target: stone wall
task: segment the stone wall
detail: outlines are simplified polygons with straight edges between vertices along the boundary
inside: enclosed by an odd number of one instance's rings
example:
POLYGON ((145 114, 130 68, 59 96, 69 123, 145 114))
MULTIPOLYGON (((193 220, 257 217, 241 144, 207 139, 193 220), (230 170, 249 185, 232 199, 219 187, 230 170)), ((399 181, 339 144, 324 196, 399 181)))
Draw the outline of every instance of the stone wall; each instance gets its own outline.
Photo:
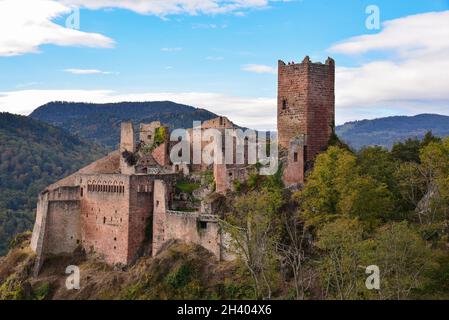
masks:
POLYGON ((71 253, 80 245, 81 241, 80 214, 80 200, 56 200, 54 201, 50 201, 48 207, 47 229, 46 231, 45 248, 44 250, 45 254, 52 254, 71 253))
POLYGON ((146 144, 151 145, 154 143, 154 138, 156 129, 161 126, 161 125, 160 121, 154 121, 149 124, 140 124, 140 129, 139 136, 140 142, 142 142, 146 144))
POLYGON ((119 263, 123 264, 127 264, 129 260, 128 251, 129 240, 130 194, 130 176, 115 174, 110 175, 94 174, 82 176, 82 182, 81 186, 84 190, 81 200, 81 222, 82 244, 87 252, 95 252, 104 258, 108 263, 113 264, 119 263))
POLYGON ((134 262, 139 256, 151 254, 152 231, 153 215, 153 202, 154 204, 153 193, 154 177, 145 175, 130 176, 130 189, 129 220, 128 237, 129 241, 128 246, 128 263, 134 262))
POLYGON ((169 210, 169 201, 170 197, 167 183, 161 180, 155 180, 154 185, 154 198, 153 221, 153 256, 157 255, 163 244, 170 240, 177 239, 189 243, 194 243, 204 247, 216 255, 217 259, 221 259, 221 235, 219 226, 215 217, 201 215, 197 212, 185 212, 169 210))
POLYGON ((163 143, 157 147, 152 151, 152 155, 155 161, 161 166, 166 166, 170 164, 170 161, 168 149, 168 143, 163 143))
POLYGON ((38 273, 46 257, 50 254, 72 253, 80 244, 81 235, 80 222, 80 188, 75 186, 70 187, 62 187, 52 190, 47 190, 39 195, 36 213, 36 218, 31 241, 31 248, 37 255, 34 273, 38 273))
POLYGON ((329 58, 325 64, 319 63, 312 63, 307 56, 301 64, 290 63, 286 64, 280 60, 278 64, 278 130, 280 147, 289 148, 289 141, 299 135, 306 135, 306 161, 312 161, 318 152, 327 147, 330 136, 334 127, 335 105, 334 89, 335 83, 335 61, 329 58))
POLYGON ((158 252, 162 246, 168 239, 165 235, 165 233, 167 222, 167 217, 166 212, 168 209, 168 195, 166 182, 162 180, 154 180, 154 191, 153 195, 154 199, 153 220, 153 234, 152 253, 154 257, 158 252))
POLYGON ((179 239, 187 243, 192 243, 200 245, 212 252, 219 260, 221 256, 221 242, 220 229, 217 221, 201 217, 198 213, 188 213, 184 212, 168 211, 166 219, 165 238, 166 240, 175 239, 179 239))
POLYGON ((287 187, 298 184, 304 183, 304 156, 305 136, 303 135, 295 138, 290 141, 288 154, 286 166, 283 171, 283 179, 284 183, 287 187))

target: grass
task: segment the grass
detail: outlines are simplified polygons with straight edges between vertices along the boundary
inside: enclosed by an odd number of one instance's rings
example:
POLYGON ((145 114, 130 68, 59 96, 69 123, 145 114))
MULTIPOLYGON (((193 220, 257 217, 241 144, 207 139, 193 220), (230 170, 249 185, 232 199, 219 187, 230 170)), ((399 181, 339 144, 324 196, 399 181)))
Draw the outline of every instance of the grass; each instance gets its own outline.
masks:
POLYGON ((187 181, 179 181, 178 183, 177 181, 176 187, 182 192, 191 194, 191 193, 201 187, 200 186, 200 185, 196 183, 192 183, 187 181))

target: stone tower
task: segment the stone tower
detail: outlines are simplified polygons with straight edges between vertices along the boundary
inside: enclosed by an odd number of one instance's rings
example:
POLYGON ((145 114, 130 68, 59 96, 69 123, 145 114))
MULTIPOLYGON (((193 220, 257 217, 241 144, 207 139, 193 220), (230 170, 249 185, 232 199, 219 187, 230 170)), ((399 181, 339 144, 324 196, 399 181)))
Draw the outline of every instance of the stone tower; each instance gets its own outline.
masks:
POLYGON ((312 63, 307 55, 301 64, 291 63, 286 64, 282 61, 278 61, 278 117, 277 121, 279 142, 280 146, 289 150, 292 141, 298 138, 303 139, 305 144, 303 152, 305 163, 313 161, 316 155, 327 146, 335 125, 335 98, 334 94, 335 80, 335 63, 333 59, 328 58, 325 64, 319 63, 312 63))
POLYGON ((288 149, 287 165, 284 171, 283 181, 287 186, 304 183, 304 168, 313 161, 318 153, 327 147, 335 125, 335 61, 329 57, 325 64, 319 63, 312 63, 307 55, 301 64, 290 63, 286 64, 282 61, 278 61, 278 109, 277 116, 278 136, 280 148, 288 149))

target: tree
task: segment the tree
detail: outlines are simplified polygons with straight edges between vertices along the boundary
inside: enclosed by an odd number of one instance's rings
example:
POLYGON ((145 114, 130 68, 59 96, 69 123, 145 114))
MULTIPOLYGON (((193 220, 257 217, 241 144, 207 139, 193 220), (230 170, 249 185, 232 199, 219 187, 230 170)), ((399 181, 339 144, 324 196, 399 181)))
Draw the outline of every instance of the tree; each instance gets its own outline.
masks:
POLYGON ((316 245, 321 251, 321 258, 318 263, 318 267, 321 277, 323 299, 357 299, 364 283, 363 278, 364 269, 360 267, 362 257, 363 243, 362 241, 363 229, 357 219, 341 218, 325 225, 319 229, 317 234, 318 238, 316 245))
POLYGON ((320 154, 317 158, 314 169, 310 175, 304 189, 295 195, 301 204, 302 210, 306 220, 307 225, 319 226, 324 223, 329 222, 341 215, 353 217, 358 217, 372 225, 377 220, 388 217, 392 212, 394 206, 393 201, 393 197, 386 184, 378 181, 368 175, 362 175, 358 166, 356 157, 348 151, 334 147, 330 147, 326 153, 320 154))
POLYGON ((432 252, 421 238, 418 233, 409 228, 406 222, 388 224, 379 229, 375 237, 376 246, 375 255, 375 264, 379 266, 381 274, 381 288, 378 295, 382 299, 396 299, 400 300, 410 298, 413 290, 422 287, 425 283, 425 272, 432 266, 432 252))
POLYGON ((421 146, 421 142, 417 139, 410 139, 410 138, 403 142, 399 142, 393 145, 391 153, 394 159, 404 162, 413 162, 420 163, 419 153, 421 146))
POLYGON ((312 270, 307 266, 311 259, 307 251, 310 250, 308 241, 310 238, 307 229, 294 213, 283 211, 281 217, 282 224, 286 237, 282 241, 278 242, 276 246, 277 250, 281 256, 283 261, 291 271, 293 275, 293 281, 296 297, 296 299, 301 300, 305 298, 306 293, 310 288, 313 282, 314 278, 312 270))
POLYGON ((256 298, 270 299, 272 297, 273 277, 275 274, 274 269, 277 264, 278 257, 276 253, 275 246, 279 239, 279 227, 277 215, 283 203, 282 197, 279 191, 263 189, 260 191, 254 191, 244 195, 240 196, 235 200, 232 214, 228 215, 222 223, 223 230, 230 235, 230 248, 244 263, 251 275, 253 280, 254 293, 256 298))

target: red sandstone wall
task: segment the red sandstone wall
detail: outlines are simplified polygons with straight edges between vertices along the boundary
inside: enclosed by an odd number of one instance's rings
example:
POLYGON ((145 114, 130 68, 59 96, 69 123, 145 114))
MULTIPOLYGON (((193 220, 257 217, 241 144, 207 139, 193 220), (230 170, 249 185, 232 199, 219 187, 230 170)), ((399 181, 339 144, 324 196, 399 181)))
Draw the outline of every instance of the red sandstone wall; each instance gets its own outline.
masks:
POLYGON ((229 188, 230 187, 228 182, 226 166, 225 164, 215 164, 214 167, 214 176, 216 188, 215 191, 218 193, 224 194, 229 188))
POLYGON ((80 205, 79 201, 67 200, 62 201, 50 201, 48 207, 47 225, 44 250, 44 254, 49 254, 72 253, 81 242, 80 215, 80 205))
POLYGON ((168 208, 168 197, 166 188, 166 183, 161 180, 154 180, 154 190, 153 195, 154 199, 153 220, 153 233, 152 256, 156 255, 161 247, 166 241, 165 233, 166 227, 166 211, 168 208))
POLYGON ((297 138, 295 142, 291 142, 290 145, 286 167, 283 171, 283 180, 285 185, 288 186, 294 185, 300 183, 304 183, 304 152, 304 144, 302 138, 300 142, 297 138), (294 156, 296 152, 296 157, 294 156))
POLYGON ((219 226, 217 222, 207 221, 200 223, 197 216, 186 213, 181 213, 179 214, 167 214, 166 221, 165 237, 166 241, 170 239, 180 239, 187 243, 192 243, 200 245, 212 252, 220 260, 221 252, 221 242, 219 226))
POLYGON ((282 147, 288 148, 291 139, 300 134, 307 134, 307 161, 313 160, 317 153, 322 149, 326 147, 334 124, 334 118, 335 100, 334 96, 335 74, 335 65, 333 60, 329 59, 326 64, 312 63, 307 58, 300 64, 287 64, 279 60, 278 81, 278 128, 279 142, 282 147))
POLYGON ((327 64, 309 64, 309 92, 308 96, 307 125, 307 161, 313 160, 317 154, 326 148, 335 125, 335 96, 334 98, 335 66, 333 60, 328 60, 327 64))
POLYGON ((153 218, 153 187, 154 179, 148 176, 132 176, 130 186, 129 224, 128 237, 128 261, 133 262, 141 255, 151 253, 151 245, 152 239, 151 237, 152 233, 146 234, 148 226, 152 228, 153 218))
POLYGON ((167 143, 163 143, 153 150, 152 155, 155 160, 160 166, 164 166, 169 165, 170 162, 167 143))
POLYGON ((93 175, 83 176, 81 187, 83 188, 83 197, 81 197, 81 230, 83 247, 88 251, 92 251, 104 257, 107 262, 111 264, 121 263, 128 264, 128 250, 129 238, 128 240, 130 202, 129 193, 129 176, 119 175, 100 175, 93 175), (103 191, 89 191, 94 186, 103 191))

